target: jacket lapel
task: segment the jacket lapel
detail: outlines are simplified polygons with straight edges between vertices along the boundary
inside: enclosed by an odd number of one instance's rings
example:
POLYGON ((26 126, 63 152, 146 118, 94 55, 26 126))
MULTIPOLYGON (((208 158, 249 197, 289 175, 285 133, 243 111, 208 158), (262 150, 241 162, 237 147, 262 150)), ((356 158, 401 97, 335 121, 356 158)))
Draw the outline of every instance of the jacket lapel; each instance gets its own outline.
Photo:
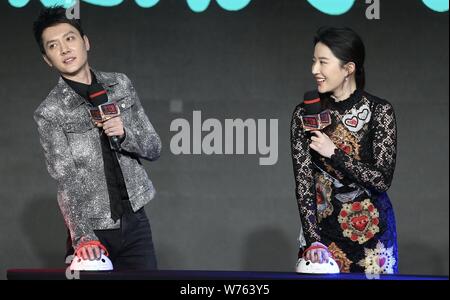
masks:
POLYGON ((56 87, 56 94, 58 94, 62 95, 61 99, 64 104, 67 108, 68 110, 72 111, 86 101, 79 95, 66 83, 62 77, 60 77, 58 83, 56 87))
POLYGON ((118 84, 116 78, 106 73, 101 72, 91 68, 92 71, 96 77, 98 82, 102 84, 103 88, 108 92, 110 92, 112 91, 112 87, 118 84))

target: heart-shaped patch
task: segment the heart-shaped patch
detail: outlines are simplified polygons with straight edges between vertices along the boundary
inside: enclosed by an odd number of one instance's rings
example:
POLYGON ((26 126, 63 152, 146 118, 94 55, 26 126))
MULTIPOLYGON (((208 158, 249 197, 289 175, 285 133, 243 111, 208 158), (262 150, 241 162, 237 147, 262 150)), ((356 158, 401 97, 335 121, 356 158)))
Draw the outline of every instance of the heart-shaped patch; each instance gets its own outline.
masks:
POLYGON ((377 260, 377 262, 380 268, 382 268, 385 264, 387 259, 385 258, 387 257, 382 256, 384 257, 379 257, 377 260))
POLYGON ((352 109, 351 112, 343 116, 342 121, 346 127, 346 128, 352 132, 356 132, 363 128, 364 124, 368 123, 370 120, 371 116, 371 112, 368 105, 364 104, 358 109, 352 109))
POLYGON ((357 127, 359 122, 358 123, 358 118, 355 116, 352 117, 344 120, 345 124, 345 125, 355 128, 357 127))
POLYGON ((365 108, 360 112, 359 112, 357 116, 358 118, 359 119, 363 121, 365 121, 367 118, 369 114, 369 110, 365 108))
POLYGON ((361 215, 361 216, 352 217, 350 221, 351 221, 352 226, 359 231, 363 231, 367 228, 369 221, 369 217, 365 215, 361 215))

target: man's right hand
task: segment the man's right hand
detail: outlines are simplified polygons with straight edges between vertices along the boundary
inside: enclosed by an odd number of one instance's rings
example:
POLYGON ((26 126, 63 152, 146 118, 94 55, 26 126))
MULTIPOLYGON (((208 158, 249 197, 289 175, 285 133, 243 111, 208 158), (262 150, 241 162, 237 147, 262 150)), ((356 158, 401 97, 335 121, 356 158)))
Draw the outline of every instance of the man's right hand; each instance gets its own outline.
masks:
POLYGON ((77 250, 76 255, 84 260, 99 260, 103 251, 99 246, 95 245, 86 245, 81 247, 77 250))

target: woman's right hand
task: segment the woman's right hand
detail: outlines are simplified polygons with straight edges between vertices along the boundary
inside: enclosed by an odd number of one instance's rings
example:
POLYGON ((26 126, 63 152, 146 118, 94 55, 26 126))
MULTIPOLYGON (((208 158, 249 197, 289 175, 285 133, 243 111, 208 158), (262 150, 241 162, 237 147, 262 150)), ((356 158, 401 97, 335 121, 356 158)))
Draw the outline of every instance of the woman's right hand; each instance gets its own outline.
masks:
POLYGON ((311 247, 316 246, 320 246, 324 248, 319 248, 308 250, 308 249, 305 251, 304 258, 314 263, 328 263, 330 254, 329 253, 327 246, 319 242, 315 242, 311 244, 311 247))

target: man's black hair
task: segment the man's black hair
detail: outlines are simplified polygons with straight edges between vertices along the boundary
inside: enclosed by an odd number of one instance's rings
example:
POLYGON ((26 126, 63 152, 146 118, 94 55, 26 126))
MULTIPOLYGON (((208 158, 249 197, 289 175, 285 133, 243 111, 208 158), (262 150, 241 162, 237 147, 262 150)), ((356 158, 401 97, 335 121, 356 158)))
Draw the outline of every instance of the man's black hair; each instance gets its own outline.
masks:
POLYGON ((71 19, 67 18, 66 13, 66 9, 61 6, 55 6, 51 7, 42 9, 37 19, 33 24, 33 30, 35 38, 39 46, 41 52, 45 55, 45 49, 43 44, 42 35, 43 31, 47 28, 58 24, 65 23, 69 24, 76 28, 79 32, 82 37, 84 36, 84 32, 82 28, 80 19, 71 19))

